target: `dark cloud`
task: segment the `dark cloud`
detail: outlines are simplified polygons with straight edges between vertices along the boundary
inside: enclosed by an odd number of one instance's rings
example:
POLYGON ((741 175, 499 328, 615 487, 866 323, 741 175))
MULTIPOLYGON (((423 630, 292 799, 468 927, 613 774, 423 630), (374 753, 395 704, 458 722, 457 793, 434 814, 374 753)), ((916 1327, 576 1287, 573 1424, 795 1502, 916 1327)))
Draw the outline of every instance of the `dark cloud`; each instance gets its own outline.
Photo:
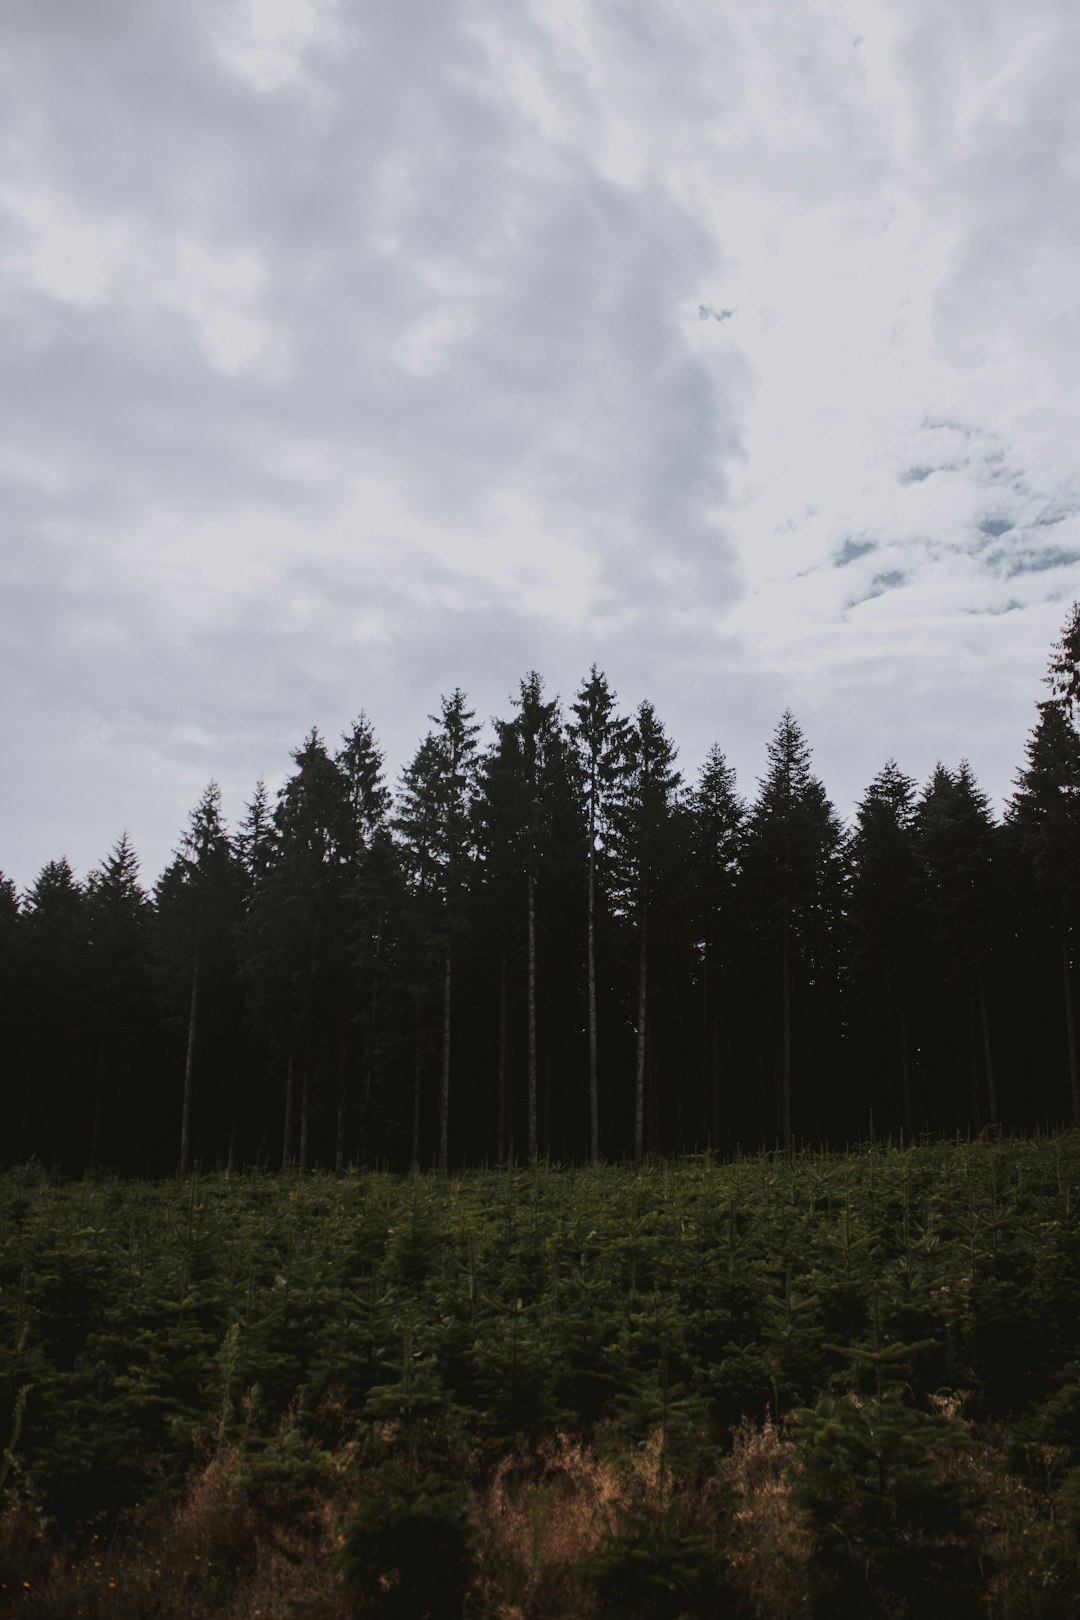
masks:
POLYGON ((847 566, 862 557, 874 552, 877 548, 876 542, 848 537, 834 559, 834 566, 838 568, 847 566))

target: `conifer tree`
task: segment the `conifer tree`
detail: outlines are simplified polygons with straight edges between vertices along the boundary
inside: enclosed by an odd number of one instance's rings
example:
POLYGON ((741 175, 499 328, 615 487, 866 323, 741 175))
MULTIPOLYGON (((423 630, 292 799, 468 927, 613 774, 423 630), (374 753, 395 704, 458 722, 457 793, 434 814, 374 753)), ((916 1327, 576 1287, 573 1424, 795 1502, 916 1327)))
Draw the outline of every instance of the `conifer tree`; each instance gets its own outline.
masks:
POLYGON ((88 934, 87 991, 96 1041, 93 1127, 89 1163, 97 1163, 101 1147, 108 1071, 119 1068, 143 1035, 150 1020, 151 988, 149 974, 151 907, 138 879, 139 860, 125 830, 107 859, 88 878, 86 901, 88 934))
MULTIPOLYGON (((436 731, 429 732, 403 775, 395 826, 400 838, 414 904, 430 959, 440 960, 442 985, 442 1027, 438 1130, 438 1166, 443 1173, 448 1170, 453 971, 455 947, 465 930, 465 904, 475 852, 474 800, 476 791, 478 726, 461 689, 441 699, 436 731)), ((417 1139, 418 1113, 414 1107, 414 1149, 417 1139)))
POLYGON ((857 826, 851 845, 852 874, 850 912, 855 938, 854 972, 860 1000, 869 996, 883 1009, 896 1034, 903 1128, 909 1142, 913 1136, 913 1115, 909 1015, 910 989, 918 938, 919 872, 915 843, 915 783, 890 759, 868 788, 856 811, 857 826))
POLYGON ((538 1038, 538 910, 547 911, 562 868, 573 862, 579 838, 568 750, 557 699, 545 703, 541 677, 533 670, 520 683, 516 715, 509 721, 496 721, 496 741, 484 762, 485 805, 479 809, 480 826, 486 825, 486 854, 505 885, 519 878, 525 923, 526 956, 527 1148, 530 1164, 539 1156, 539 1128, 537 1062, 538 1038))
POLYGON ((158 969, 174 1018, 185 1026, 185 1056, 178 1159, 179 1174, 186 1174, 191 1162, 196 1059, 203 1024, 233 1021, 238 987, 236 936, 242 894, 237 867, 222 812, 221 789, 211 780, 192 812, 178 850, 155 887, 157 922, 155 932, 158 969))
POLYGON ((268 870, 272 860, 275 837, 273 810, 265 781, 261 778, 256 782, 251 801, 245 807, 245 813, 234 839, 234 849, 243 875, 245 891, 248 896, 268 870))
POLYGON ((674 765, 676 751, 650 702, 641 703, 626 737, 625 772, 612 817, 618 903, 635 935, 637 963, 635 1087, 634 1092, 634 1158, 640 1162, 645 1150, 646 1077, 648 1024, 650 915, 669 863, 670 837, 681 777, 674 765))
MULTIPOLYGON (((88 941, 85 892, 65 857, 46 863, 25 897, 21 922, 22 952, 21 974, 28 1049, 26 1057, 17 1156, 20 1161, 33 1152, 41 1156, 67 1157, 61 1146, 77 1151, 61 1134, 64 1119, 82 1116, 80 1089, 86 1017, 85 992, 88 941)), ((89 1132, 81 1147, 89 1163, 89 1132)))
POLYGON ((714 1150, 719 1144, 722 1123, 721 1110, 722 1023, 725 994, 731 995, 731 982, 740 952, 743 930, 738 890, 741 867, 746 808, 737 795, 735 773, 716 744, 710 748, 689 801, 690 819, 690 852, 694 881, 692 904, 694 934, 700 945, 703 1040, 702 1061, 707 1080, 706 1129, 714 1150))
MULTIPOLYGON (((19 984, 22 955, 22 920, 17 891, 13 881, 0 872, 0 1069, 12 1077, 18 1072, 17 1058, 19 1054, 22 1016, 20 1006, 19 984)), ((18 1121, 15 1106, 14 1085, 8 1085, 4 1112, 3 1137, 10 1153, 16 1150, 18 1136, 18 1121)))
MULTIPOLYGON (((1064 1014, 1073 1124, 1080 1129, 1080 1068, 1078 1064, 1072 958, 1073 926, 1080 897, 1080 738, 1066 695, 1040 702, 1037 724, 1026 743, 1027 765, 1018 775, 1016 791, 1006 811, 1008 823, 1017 830, 1038 882, 1054 908, 1061 966, 1064 1014)), ((1055 681, 1052 664, 1050 682, 1055 681)))
POLYGON ((992 939, 995 826, 986 794, 979 788, 967 760, 953 773, 939 763, 919 801, 916 814, 916 845, 921 866, 925 900, 939 944, 946 978, 967 994, 973 1124, 978 1130, 983 1122, 977 1077, 978 1053, 981 1045, 986 1100, 991 1128, 1000 1125, 986 978, 992 939))
POLYGON ((810 748, 789 710, 782 717, 767 750, 769 767, 749 819, 745 856, 748 897, 779 993, 780 1052, 777 1131, 786 1150, 792 1147, 793 997, 797 984, 823 986, 829 976, 827 960, 840 926, 844 875, 842 829, 821 782, 810 773, 810 748))
POLYGON ((623 766, 628 722, 615 712, 616 695, 594 663, 571 708, 576 722, 569 731, 578 751, 580 772, 583 781, 587 843, 587 965, 589 1154, 594 1163, 599 1157, 599 1123, 597 973, 596 952, 598 892, 604 894, 608 886, 604 879, 607 870, 610 818, 623 766))
POLYGON ((249 972, 254 1000, 262 1021, 284 1054, 286 1065, 282 1151, 282 1168, 309 1168, 313 1117, 318 1105, 317 1087, 336 1063, 343 1021, 348 1015, 349 974, 345 948, 350 854, 354 843, 347 781, 315 727, 292 756, 296 768, 279 791, 273 817, 275 834, 266 871, 253 894, 249 927, 249 972), (298 1110, 299 1141, 293 1140, 298 1110))
POLYGON ((351 984, 347 1020, 342 1021, 339 1034, 335 1156, 336 1169, 344 1169, 347 1101, 346 1090, 350 1030, 360 1033, 363 1081, 360 1105, 365 1152, 370 1134, 373 1095, 379 1058, 379 999, 387 975, 388 947, 398 901, 398 866, 390 832, 391 795, 384 778, 384 758, 367 715, 362 711, 344 738, 335 760, 345 784, 348 803, 347 890, 346 945, 351 984))

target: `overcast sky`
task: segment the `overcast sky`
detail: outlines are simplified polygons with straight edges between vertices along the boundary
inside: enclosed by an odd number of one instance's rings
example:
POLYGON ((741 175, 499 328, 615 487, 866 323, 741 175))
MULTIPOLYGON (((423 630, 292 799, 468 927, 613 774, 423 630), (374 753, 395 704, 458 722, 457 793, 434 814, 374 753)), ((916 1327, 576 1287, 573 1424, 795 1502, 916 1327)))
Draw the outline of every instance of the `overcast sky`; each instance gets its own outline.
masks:
POLYGON ((260 774, 276 788, 312 724, 331 741, 365 708, 397 776, 443 693, 462 685, 482 719, 503 713, 528 668, 568 699, 596 660, 628 709, 652 699, 693 776, 709 743, 719 742, 752 797, 778 717, 790 705, 813 747, 815 767, 844 816, 889 754, 918 779, 966 755, 998 805, 1011 789, 1052 643, 1080 586, 1080 8, 1061 0, 508 0, 0 0, 0 746, 4 763, 0 866, 25 888, 45 861, 65 853, 83 876, 128 828, 152 883, 211 776, 236 820, 260 774))

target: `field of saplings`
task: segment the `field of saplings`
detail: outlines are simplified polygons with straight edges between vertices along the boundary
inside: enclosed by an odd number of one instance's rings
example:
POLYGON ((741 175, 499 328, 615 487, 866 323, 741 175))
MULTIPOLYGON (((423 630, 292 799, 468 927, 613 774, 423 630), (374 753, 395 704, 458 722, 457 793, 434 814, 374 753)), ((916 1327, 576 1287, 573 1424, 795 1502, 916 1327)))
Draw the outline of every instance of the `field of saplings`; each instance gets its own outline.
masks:
POLYGON ((197 1175, 181 1181, 57 1180, 32 1167, 0 1177, 0 1602, 27 1616, 467 1616, 799 1615, 1073 1617, 1080 1596, 1080 1135, 992 1143, 957 1141, 629 1167, 542 1167, 452 1175, 197 1175))

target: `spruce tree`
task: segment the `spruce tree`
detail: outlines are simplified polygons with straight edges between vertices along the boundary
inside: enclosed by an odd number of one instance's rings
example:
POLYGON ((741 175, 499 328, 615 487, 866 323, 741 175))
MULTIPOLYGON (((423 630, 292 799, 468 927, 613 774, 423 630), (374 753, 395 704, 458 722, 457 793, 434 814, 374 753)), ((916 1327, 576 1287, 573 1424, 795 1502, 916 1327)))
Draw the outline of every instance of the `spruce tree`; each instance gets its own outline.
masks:
MULTIPOLYGON (((526 1078, 527 1148, 529 1164, 537 1160, 540 1144, 538 1093, 538 981, 543 970, 538 961, 538 939, 551 912, 562 879, 580 854, 581 835, 568 746, 557 699, 545 703, 541 677, 533 670, 520 683, 514 718, 496 722, 496 741, 484 761, 482 800, 477 810, 491 888, 502 895, 502 904, 518 905, 524 920, 526 979, 526 1078)), ((501 1137, 505 1146, 507 1100, 500 1107, 501 1137)), ((505 939, 500 984, 500 1009, 505 995, 505 939)), ((500 1034, 500 1072, 505 1083, 504 1033, 500 1034)))
POLYGON ((384 757, 367 716, 362 711, 343 739, 335 760, 345 784, 348 806, 346 949, 349 969, 348 1017, 340 1025, 337 1061, 337 1090, 335 1166, 344 1169, 347 1114, 346 1082, 351 1036, 358 1035, 363 1078, 360 1100, 362 1152, 366 1158, 371 1136, 373 1100, 381 1054, 380 1019, 400 898, 399 868, 390 831, 391 794, 384 779, 384 757))
MULTIPOLYGON (((21 910, 14 882, 0 871, 0 1071, 14 1077, 20 1067, 22 1024, 21 997, 19 993, 22 937, 21 910)), ((9 1084, 4 1105, 2 1131, 8 1154, 15 1153, 18 1137, 18 1118, 14 1084, 9 1084)))
POLYGON ((109 1078, 115 1083, 123 1074, 152 1021, 150 968, 151 906, 140 884, 138 858, 125 830, 107 859, 88 878, 86 901, 88 932, 87 995, 94 1028, 95 1053, 94 1110, 89 1163, 97 1163, 101 1149, 106 1093, 109 1078))
POLYGON ((65 1131, 66 1122, 84 1119, 83 1092, 87 1015, 85 994, 88 944, 85 892, 65 857, 46 864, 25 896, 21 921, 21 993, 23 1002, 26 1055, 16 1157, 21 1161, 32 1153, 43 1158, 88 1161, 91 1131, 77 1144, 65 1131))
POLYGON ((1073 926, 1080 900, 1080 735, 1064 696, 1040 702, 1037 724, 1026 743, 1027 766, 1018 773, 1016 791, 1006 811, 1007 823, 1017 831, 1036 878, 1053 911, 1059 949, 1063 994, 1063 1005, 1073 1124, 1080 1129, 1080 1069, 1078 1063, 1073 982, 1073 926))
POLYGON ((704 1125, 714 1151, 719 1145, 722 1126, 721 1076, 725 1046, 730 1051, 731 1038, 723 1030, 725 1007, 731 1004, 734 977, 742 954, 744 927, 739 891, 746 810, 736 791, 735 773, 716 744, 708 752, 690 799, 690 854, 694 883, 691 905, 694 936, 700 951, 704 1125))
POLYGON ((587 845, 586 938, 587 972, 589 1156, 595 1162, 599 1157, 598 1012, 596 943, 598 906, 607 895, 611 814, 623 768, 628 721, 616 713, 616 697, 603 673, 593 664, 571 707, 576 723, 570 726, 570 735, 577 748, 584 793, 587 845))
POLYGON ((192 812, 176 853, 155 887, 156 918, 155 951, 160 982, 174 1022, 184 1030, 184 1068, 178 1158, 179 1174, 187 1174, 192 1158, 193 1114, 197 1056, 201 1046, 221 1064, 224 1026, 234 1029, 238 1022, 239 977, 236 938, 242 900, 240 876, 223 816, 220 787, 211 781, 192 812), (204 1025, 213 1030, 218 1040, 202 1042, 204 1025))
POLYGON ((987 983, 994 928, 996 829, 986 794, 979 788, 967 760, 953 773, 939 763, 920 799, 916 813, 916 845, 921 868, 924 903, 932 921, 946 980, 960 991, 966 1005, 973 1125, 978 1131, 984 1119, 978 1079, 978 1058, 982 1054, 984 1085, 990 1127, 998 1128, 999 1116, 987 983))
MULTIPOLYGON (((799 990, 804 1019, 808 1019, 815 998, 819 1001, 836 978, 835 955, 841 923, 844 881, 844 840, 841 826, 821 782, 810 773, 811 750, 789 710, 782 717, 768 748, 768 770, 749 818, 745 851, 746 892, 778 1003, 768 1022, 779 1013, 780 1044, 776 1127, 786 1151, 793 1143, 792 1079, 795 1026, 794 1003, 799 990)), ((823 1063, 827 1054, 819 1050, 816 1061, 823 1063)), ((817 1032, 820 1045, 825 1035, 821 1027, 817 1032)))
POLYGON ((343 1022, 347 1017, 350 985, 345 945, 348 916, 349 863, 353 840, 347 781, 315 727, 291 756, 296 768, 279 791, 273 815, 275 834, 266 871, 253 895, 248 932, 249 979, 263 1025, 284 1054, 286 1069, 281 1160, 283 1168, 308 1169, 312 1154, 312 1127, 321 1099, 320 1083, 335 1069, 343 1022), (293 1134, 299 1112, 299 1141, 293 1134))
POLYGON ((873 1004, 876 1038, 871 1044, 876 1059, 878 1051, 887 1052, 886 1065, 896 1065, 899 1075, 900 1111, 904 1133, 909 1141, 913 1139, 913 1109, 911 1075, 910 1006, 919 935, 919 871, 915 841, 915 783, 890 759, 871 783, 856 810, 856 828, 851 845, 851 879, 850 914, 854 937, 853 973, 859 1008, 873 1004), (885 1039, 880 1023, 893 1033, 885 1039))
MULTIPOLYGON (((445 1173, 449 1164, 449 1121, 454 950, 464 935, 470 875, 475 856, 475 801, 477 769, 477 738, 480 729, 461 689, 456 690, 440 701, 440 715, 431 717, 438 729, 428 733, 402 777, 395 827, 400 840, 415 913, 428 962, 439 961, 442 993, 440 1070, 437 1156, 440 1170, 445 1173)), ((415 1106, 413 1136, 415 1161, 420 1111, 415 1106)))
POLYGON ((612 817, 617 902, 636 940, 637 977, 635 1027, 634 1158, 639 1162, 645 1153, 646 1081, 648 1039, 650 922, 652 910, 663 889, 665 874, 670 865, 671 834, 681 777, 675 766, 676 750, 650 702, 640 704, 625 740, 625 769, 612 817))

